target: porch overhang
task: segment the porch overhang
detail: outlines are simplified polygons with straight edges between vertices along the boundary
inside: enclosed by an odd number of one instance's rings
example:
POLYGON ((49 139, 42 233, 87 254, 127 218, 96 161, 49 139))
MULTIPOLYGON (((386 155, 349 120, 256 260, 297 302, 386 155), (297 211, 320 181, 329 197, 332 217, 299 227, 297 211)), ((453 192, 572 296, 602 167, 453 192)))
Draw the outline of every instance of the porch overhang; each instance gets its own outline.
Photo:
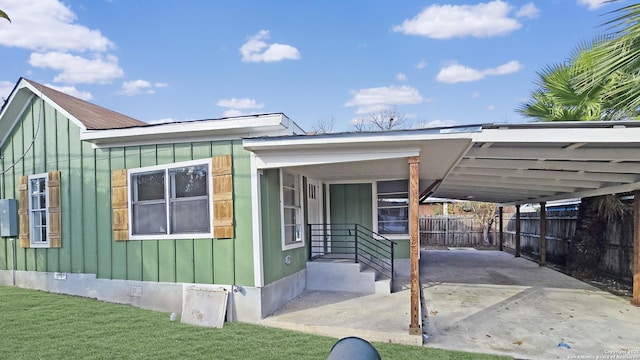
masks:
POLYGON ((244 147, 255 154, 258 168, 294 168, 304 174, 326 182, 379 180, 410 178, 406 158, 420 156, 420 187, 422 194, 443 198, 491 202, 503 204, 520 204, 634 191, 640 189, 640 122, 580 122, 483 125, 462 127, 396 131, 381 133, 351 133, 244 139, 244 147))

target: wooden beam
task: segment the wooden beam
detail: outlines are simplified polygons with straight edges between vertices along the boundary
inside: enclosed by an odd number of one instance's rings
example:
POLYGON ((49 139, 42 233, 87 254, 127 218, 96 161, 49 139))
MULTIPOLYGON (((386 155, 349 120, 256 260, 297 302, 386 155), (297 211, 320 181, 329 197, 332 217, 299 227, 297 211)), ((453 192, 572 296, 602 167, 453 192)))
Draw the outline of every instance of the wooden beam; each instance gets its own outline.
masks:
POLYGON ((501 205, 499 208, 499 222, 498 226, 499 230, 499 251, 503 251, 504 234, 503 223, 503 208, 501 205))
POLYGON ((410 269, 411 291, 411 321, 409 331, 411 335, 422 335, 420 320, 420 298, 419 293, 420 289, 419 274, 419 224, 418 220, 419 214, 419 171, 420 157, 408 157, 410 171, 409 190, 409 222, 410 244, 410 269))
POLYGON ((521 239, 520 218, 520 205, 516 205, 516 213, 515 234, 515 257, 520 257, 521 255, 521 239))
POLYGON ((631 301, 632 304, 640 307, 640 191, 634 191, 633 216, 634 218, 633 225, 634 223, 633 234, 633 293, 631 301))
POLYGON ((540 226, 539 249, 539 266, 546 266, 546 231, 547 233, 546 224, 546 202, 540 202, 540 226))

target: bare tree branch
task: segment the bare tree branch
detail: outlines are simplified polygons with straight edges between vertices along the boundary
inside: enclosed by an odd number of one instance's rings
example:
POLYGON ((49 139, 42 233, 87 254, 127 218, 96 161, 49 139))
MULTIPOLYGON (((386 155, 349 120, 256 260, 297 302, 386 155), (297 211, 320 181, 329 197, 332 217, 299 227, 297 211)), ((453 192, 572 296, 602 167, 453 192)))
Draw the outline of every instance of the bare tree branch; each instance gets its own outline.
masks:
POLYGON ((319 134, 325 134, 332 133, 333 131, 334 124, 335 122, 333 117, 329 118, 331 119, 324 119, 316 121, 313 125, 312 130, 314 133, 319 134))
POLYGON ((396 106, 389 108, 385 108, 375 111, 369 113, 360 118, 356 119, 352 124, 353 130, 357 132, 370 131, 387 131, 397 129, 405 128, 409 125, 405 114, 399 111, 396 106))

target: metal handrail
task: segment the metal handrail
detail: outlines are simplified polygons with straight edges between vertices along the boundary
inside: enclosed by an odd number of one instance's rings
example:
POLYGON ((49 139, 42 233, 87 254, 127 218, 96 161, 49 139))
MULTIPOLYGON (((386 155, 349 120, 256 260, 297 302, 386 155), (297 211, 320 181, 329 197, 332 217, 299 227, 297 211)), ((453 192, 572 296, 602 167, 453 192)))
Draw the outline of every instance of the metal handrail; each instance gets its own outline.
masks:
POLYGON ((308 236, 311 254, 310 259, 326 258, 352 260, 357 263, 361 263, 393 281, 394 269, 394 250, 395 242, 359 224, 308 224, 308 236))

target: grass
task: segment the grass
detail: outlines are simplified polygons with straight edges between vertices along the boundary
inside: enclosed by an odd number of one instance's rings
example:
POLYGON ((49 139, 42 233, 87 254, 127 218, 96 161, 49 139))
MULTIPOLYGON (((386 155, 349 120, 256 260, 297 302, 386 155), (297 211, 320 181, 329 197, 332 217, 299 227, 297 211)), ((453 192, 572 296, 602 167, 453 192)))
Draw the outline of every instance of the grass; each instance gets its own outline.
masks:
MULTIPOLYGON (((211 359, 326 359, 331 348, 337 339, 241 323, 226 323, 221 330, 188 325, 169 321, 169 314, 89 299, 5 286, 0 287, 0 359, 211 359)), ((383 343, 373 343, 383 359, 506 359, 496 356, 383 343)))

